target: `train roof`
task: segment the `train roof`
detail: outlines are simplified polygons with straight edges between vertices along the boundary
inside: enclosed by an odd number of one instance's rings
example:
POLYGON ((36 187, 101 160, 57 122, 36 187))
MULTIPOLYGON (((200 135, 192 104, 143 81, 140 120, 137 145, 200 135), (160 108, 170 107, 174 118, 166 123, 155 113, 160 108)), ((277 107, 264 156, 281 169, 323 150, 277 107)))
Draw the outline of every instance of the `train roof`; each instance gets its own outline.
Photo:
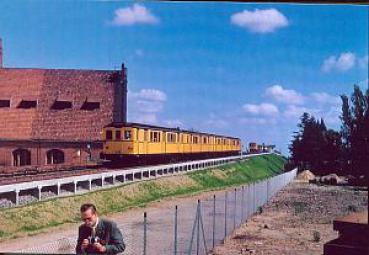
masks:
POLYGON ((236 137, 225 136, 216 134, 200 132, 187 130, 182 129, 178 128, 171 128, 159 126, 144 124, 140 123, 126 122, 114 122, 104 127, 106 128, 111 127, 117 128, 128 127, 132 127, 145 129, 160 130, 170 132, 181 132, 195 134, 205 135, 216 136, 224 138, 235 139, 240 139, 236 137))

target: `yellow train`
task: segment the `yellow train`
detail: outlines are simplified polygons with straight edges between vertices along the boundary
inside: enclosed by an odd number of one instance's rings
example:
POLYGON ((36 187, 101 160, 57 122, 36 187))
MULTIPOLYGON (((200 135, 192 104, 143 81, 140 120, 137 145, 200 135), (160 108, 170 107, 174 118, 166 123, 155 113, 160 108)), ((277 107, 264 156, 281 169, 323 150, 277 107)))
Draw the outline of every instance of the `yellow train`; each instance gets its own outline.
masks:
POLYGON ((128 165, 140 163, 145 164, 173 162, 187 160, 236 155, 240 154, 241 143, 239 138, 218 135, 184 130, 177 128, 169 128, 143 124, 135 123, 113 123, 103 128, 102 138, 104 141, 104 145, 101 157, 113 163, 119 163, 128 165))

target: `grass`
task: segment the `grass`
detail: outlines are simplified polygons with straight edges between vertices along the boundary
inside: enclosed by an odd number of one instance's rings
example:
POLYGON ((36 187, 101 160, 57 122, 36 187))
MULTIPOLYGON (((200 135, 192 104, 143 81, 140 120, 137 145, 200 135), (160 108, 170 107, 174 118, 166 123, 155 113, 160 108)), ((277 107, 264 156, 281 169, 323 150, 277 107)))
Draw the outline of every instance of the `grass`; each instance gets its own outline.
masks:
POLYGON ((110 189, 102 190, 69 197, 57 198, 30 204, 21 207, 2 209, 0 211, 0 241, 11 238, 38 233, 68 223, 75 223, 80 222, 79 208, 81 204, 88 202, 96 204, 101 215, 125 211, 131 208, 145 206, 149 203, 164 198, 197 193, 212 190, 223 189, 228 187, 237 186, 263 179, 281 172, 285 161, 282 157, 275 155, 263 155, 240 162, 234 163, 214 169, 210 169, 191 173, 124 185, 119 187, 114 187, 110 189))

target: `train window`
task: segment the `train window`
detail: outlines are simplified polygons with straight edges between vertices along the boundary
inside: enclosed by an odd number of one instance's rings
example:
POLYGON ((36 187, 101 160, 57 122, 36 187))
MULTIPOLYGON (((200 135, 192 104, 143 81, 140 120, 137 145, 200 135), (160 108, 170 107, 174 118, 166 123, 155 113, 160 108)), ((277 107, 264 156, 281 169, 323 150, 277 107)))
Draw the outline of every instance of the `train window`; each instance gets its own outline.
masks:
POLYGON ((207 141, 207 137, 203 137, 203 144, 207 144, 208 142, 207 141))
POLYGON ((160 142, 160 132, 157 132, 153 131, 151 132, 150 133, 150 141, 153 142, 160 142))
POLYGON ((131 131, 130 130, 126 130, 125 132, 124 130, 124 139, 127 140, 131 140, 131 131))
POLYGON ((112 131, 111 130, 107 130, 106 133, 106 140, 112 140, 112 131))
POLYGON ((167 142, 170 143, 176 143, 177 141, 177 135, 173 133, 167 133, 167 142))
POLYGON ((198 138, 199 137, 195 136, 193 138, 193 144, 198 144, 198 138))
POLYGON ((148 130, 144 130, 144 141, 148 141, 148 130))
POLYGON ((117 140, 121 140, 121 131, 119 130, 118 129, 115 133, 115 139, 117 140))

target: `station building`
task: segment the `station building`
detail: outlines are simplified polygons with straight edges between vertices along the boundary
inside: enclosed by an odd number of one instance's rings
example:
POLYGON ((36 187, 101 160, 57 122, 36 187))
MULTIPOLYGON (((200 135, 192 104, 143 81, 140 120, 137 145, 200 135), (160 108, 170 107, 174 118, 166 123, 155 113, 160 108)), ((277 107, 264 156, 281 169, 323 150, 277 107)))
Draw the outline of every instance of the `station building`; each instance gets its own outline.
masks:
POLYGON ((0 171, 11 171, 27 168, 33 169, 62 168, 69 166, 85 166, 93 159, 97 159, 102 149, 102 127, 114 121, 125 122, 127 114, 127 71, 123 64, 121 70, 94 70, 15 68, 3 67, 3 46, 0 38, 0 171))

